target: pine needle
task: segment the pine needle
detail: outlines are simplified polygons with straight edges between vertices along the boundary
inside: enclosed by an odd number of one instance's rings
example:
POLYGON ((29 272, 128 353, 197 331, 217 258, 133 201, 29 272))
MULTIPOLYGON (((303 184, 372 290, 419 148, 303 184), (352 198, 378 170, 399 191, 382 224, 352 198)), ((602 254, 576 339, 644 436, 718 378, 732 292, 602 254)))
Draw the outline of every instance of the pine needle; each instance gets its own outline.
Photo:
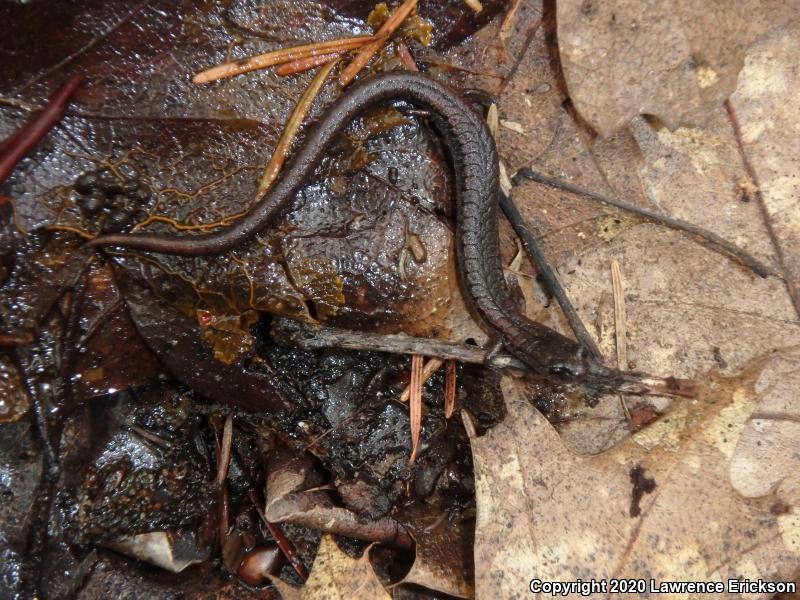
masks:
POLYGON ((301 124, 329 74, 339 59, 333 59, 316 74, 296 105, 286 124, 263 175, 256 193, 256 200, 260 199, 269 189, 274 182, 283 166, 288 155, 293 141, 301 124))
POLYGON ((192 80, 195 84, 206 83, 238 75, 243 73, 305 58, 355 49, 373 40, 374 36, 358 36, 349 38, 342 38, 334 40, 281 49, 239 60, 218 65, 197 73, 192 80))
POLYGON ((356 56, 340 75, 339 82, 340 86, 344 87, 349 84, 391 35, 412 11, 416 7, 418 0, 407 0, 391 13, 389 17, 374 36, 375 40, 364 45, 356 56))
POLYGON ((418 448, 421 428, 422 412, 422 369, 423 359, 421 355, 412 355, 411 363, 410 400, 409 412, 412 447, 411 455, 409 461, 409 465, 413 465, 415 461, 418 448))

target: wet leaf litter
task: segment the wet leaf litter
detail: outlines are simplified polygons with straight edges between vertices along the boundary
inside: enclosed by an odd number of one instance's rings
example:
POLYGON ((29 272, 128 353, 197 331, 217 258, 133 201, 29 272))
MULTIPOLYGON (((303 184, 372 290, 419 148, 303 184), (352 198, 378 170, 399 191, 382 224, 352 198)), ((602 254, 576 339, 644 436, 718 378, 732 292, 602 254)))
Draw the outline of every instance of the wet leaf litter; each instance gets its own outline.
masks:
MULTIPOLYGON (((275 593, 254 570, 279 568, 266 558, 277 536, 286 538, 314 577, 319 523, 307 515, 334 509, 339 548, 375 573, 392 594, 424 593, 418 587, 481 598, 500 573, 512 585, 515 565, 528 565, 514 549, 540 548, 535 564, 550 565, 546 528, 517 543, 490 544, 502 557, 472 562, 472 528, 477 558, 490 534, 491 495, 504 486, 472 487, 471 445, 477 477, 495 459, 478 440, 530 420, 516 411, 518 393, 555 423, 561 436, 518 450, 519 459, 572 464, 567 452, 615 457, 616 465, 597 463, 613 480, 601 525, 625 514, 612 542, 590 528, 567 537, 566 555, 603 547, 597 573, 658 563, 660 577, 674 576, 685 563, 651 560, 632 536, 621 561, 626 526, 668 534, 706 579, 728 566, 735 575, 792 578, 793 477, 759 481, 751 465, 766 460, 791 474, 792 406, 772 388, 789 385, 798 320, 792 306, 792 171, 760 148, 790 145, 790 127, 761 126, 787 88, 761 85, 719 93, 686 122, 627 116, 615 130, 605 130, 581 106, 579 89, 557 62, 566 56, 555 8, 526 2, 484 3, 481 11, 456 1, 443 3, 444 21, 421 1, 417 15, 432 24, 430 46, 401 31, 368 64, 377 69, 408 62, 456 87, 482 89, 499 108, 497 140, 510 194, 603 356, 615 357, 619 299, 612 292, 610 261, 616 260, 623 279, 628 369, 694 379, 701 384, 698 400, 608 396, 592 409, 566 391, 528 377, 516 379, 463 363, 457 367, 455 411, 479 432, 471 437, 443 413, 448 367, 421 386, 423 409, 417 456, 412 466, 408 408, 396 401, 409 384, 410 358, 375 353, 374 338, 359 338, 360 351, 281 345, 281 315, 301 319, 314 327, 448 341, 465 357, 474 343, 490 349, 485 331, 468 311, 452 263, 452 182, 445 152, 422 116, 388 105, 358 119, 330 152, 281 221, 223 262, 126 253, 93 264, 94 278, 65 277, 48 279, 50 304, 30 302, 39 289, 31 273, 54 273, 81 245, 73 229, 101 226, 114 210, 148 226, 205 231, 246 210, 257 196, 258 178, 313 72, 280 80, 271 70, 243 75, 205 89, 187 83, 188 76, 213 64, 322 40, 375 35, 386 17, 367 18, 375 6, 342 2, 328 8, 289 2, 275 10, 245 2, 223 7, 166 11, 152 3, 97 10, 88 49, 84 31, 9 70, 3 110, 10 134, 74 71, 87 77, 57 128, 12 174, 3 191, 11 200, 5 236, 7 263, 3 323, 12 323, 9 378, 31 398, 31 416, 9 424, 9 439, 30 437, 34 456, 48 438, 54 463, 77 465, 73 473, 53 470, 37 484, 58 502, 32 502, 23 485, 14 503, 33 516, 33 533, 16 531, 8 564, 16 569, 15 592, 86 597, 109 584, 124 591, 146 566, 109 551, 111 536, 134 538, 149 529, 194 534, 180 557, 198 562, 170 579, 149 579, 152 597, 186 589, 243 597, 275 593), (698 463, 719 485, 728 461, 732 484, 714 496, 722 533, 727 522, 760 524, 753 546, 733 566, 690 526, 665 527, 672 488, 710 492, 681 469, 698 463), (678 232, 515 174, 524 169, 701 226, 743 248, 779 275, 760 278, 678 232), (293 473, 300 506, 271 534, 253 505, 271 501, 265 476, 293 473), (104 505, 150 507, 140 516, 116 507, 113 524, 89 527, 73 510, 104 505), (160 520, 159 511, 189 491, 213 500, 200 507, 188 502, 176 522, 160 520), (142 369, 121 369, 116 332, 131 340, 142 369), (43 577, 36 565, 55 558, 70 566, 70 578, 43 577), (381 521, 396 537, 362 552, 376 535, 362 524, 381 521), (53 511, 62 527, 53 541, 35 528, 53 511), (224 455, 230 455, 223 494, 212 486, 224 455), (665 449, 674 459, 666 476, 650 462, 665 449), (647 453, 624 456, 633 430, 647 453), (81 173, 101 173, 96 192, 77 180, 81 173), (286 448, 310 467, 283 467, 286 448), (737 497, 762 499, 740 515, 737 497), (466 543, 434 549, 456 531, 466 543), (417 544, 416 556, 400 541, 410 534, 417 544), (141 492, 152 487, 165 490, 163 498, 141 492), (95 194, 105 204, 92 214, 95 194)), ((501 249, 507 277, 529 315, 569 335, 562 313, 519 250, 510 228, 501 221, 501 249)), ((793 30, 775 15, 771 30, 758 30, 741 48, 753 82, 793 81, 771 57, 785 51, 793 30)), ((580 485, 556 474, 556 491, 537 501, 524 482, 535 467, 526 467, 511 493, 522 494, 516 519, 542 516, 548 500, 581 523, 580 485)), ((300 126, 295 148, 338 89, 323 85, 300 126)), ((292 561, 284 561, 279 576, 299 585, 292 561)), ((64 15, 51 6, 30 27, 64 15)), ((17 469, 15 482, 37 477, 17 469)), ((622 7, 615 15, 637 20, 622 7)))

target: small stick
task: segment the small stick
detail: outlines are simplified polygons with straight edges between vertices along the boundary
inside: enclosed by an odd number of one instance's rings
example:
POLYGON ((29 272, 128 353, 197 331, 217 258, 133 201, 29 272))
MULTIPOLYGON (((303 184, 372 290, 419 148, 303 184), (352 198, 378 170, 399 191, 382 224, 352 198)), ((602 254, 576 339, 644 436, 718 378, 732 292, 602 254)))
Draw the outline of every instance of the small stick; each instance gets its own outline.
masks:
POLYGON ((256 194, 256 200, 260 199, 269 189, 277 177, 288 155, 291 144, 294 139, 301 124, 310 109, 312 103, 338 59, 333 59, 316 74, 304 92, 291 114, 278 141, 260 182, 256 194))
POLYGON ((198 73, 192 79, 193 83, 206 83, 279 64, 322 54, 329 54, 333 52, 341 52, 354 49, 374 39, 374 36, 358 36, 349 38, 345 38, 324 42, 320 42, 289 48, 285 48, 239 60, 218 65, 198 73))
POLYGON ((375 41, 365 44, 353 60, 342 72, 339 79, 339 84, 342 88, 349 84, 358 73, 367 63, 391 34, 397 29, 402 22, 412 11, 416 7, 418 0, 405 0, 405 2, 392 12, 388 18, 375 35, 375 41))
POLYGON ((411 359, 410 401, 409 412, 412 449, 409 461, 409 466, 414 464, 418 448, 421 428, 422 408, 422 357, 419 355, 413 355, 411 359))
POLYGON ((324 326, 312 325, 286 318, 279 318, 274 320, 273 331, 277 340, 288 345, 295 345, 307 350, 332 348, 401 354, 417 354, 430 357, 435 357, 473 364, 484 364, 497 368, 510 368, 525 371, 529 370, 521 361, 507 354, 499 354, 489 357, 487 350, 475 346, 407 336, 403 334, 377 334, 324 326))
MULTIPOLYGON (((424 364, 422 375, 422 384, 426 383, 441 366, 445 362, 439 358, 432 358, 424 364)), ((399 401, 404 403, 408 401, 411 393, 411 387, 409 384, 403 391, 400 396, 399 401)))
POLYGON ((514 177, 515 183, 521 178, 528 179, 560 190, 590 198, 614 207, 640 216, 646 219, 673 229, 691 234, 707 242, 718 250, 737 260, 746 267, 758 275, 765 278, 770 275, 783 278, 771 268, 763 264, 747 252, 716 234, 691 223, 660 214, 651 210, 598 194, 536 172, 528 168, 521 168, 514 177))
POLYGON ((81 75, 75 75, 68 80, 50 99, 45 107, 31 120, 10 137, 2 147, 2 152, 0 156, 0 184, 8 177, 19 161, 33 149, 55 125, 62 117, 70 98, 84 79, 81 75))
POLYGON ((331 53, 311 56, 285 63, 278 67, 274 72, 280 76, 286 76, 298 74, 312 69, 330 61, 337 57, 341 56, 342 52, 333 52, 331 53))
POLYGON ((500 207, 517 234, 543 281, 548 291, 557 301, 579 343, 592 354, 598 362, 602 362, 602 355, 594 340, 584 326, 579 316, 570 301, 563 287, 558 280, 553 269, 549 265, 542 251, 511 198, 500 192, 500 207))
MULTIPOLYGON (((622 277, 620 266, 617 260, 611 260, 611 267, 612 287, 614 302, 615 329, 617 365, 620 370, 627 370, 628 366, 626 334, 626 315, 624 293, 622 277)), ((620 402, 627 420, 630 424, 632 420, 624 394, 619 395, 620 402)))
POLYGON ((444 407, 444 411, 445 419, 449 419, 452 415, 455 407, 456 385, 456 363, 451 360, 446 361, 445 384, 444 407))
MULTIPOLYGON (((514 357, 500 354, 495 355, 490 351, 478 347, 413 337, 402 334, 371 334, 330 327, 314 326, 287 318, 277 318, 273 323, 273 335, 280 343, 294 345, 307 350, 331 348, 400 354, 417 354, 455 360, 459 362, 480 364, 496 368, 530 371, 529 367, 514 357)), ((618 387, 628 394, 651 394, 690 397, 695 397, 694 380, 666 378, 634 373, 618 387)))
POLYGON ((285 536, 279 527, 267 520, 266 516, 263 511, 253 490, 248 490, 248 496, 255 508, 259 516, 265 524, 276 543, 281 551, 292 566, 302 581, 306 581, 308 577, 308 573, 293 545, 285 536))

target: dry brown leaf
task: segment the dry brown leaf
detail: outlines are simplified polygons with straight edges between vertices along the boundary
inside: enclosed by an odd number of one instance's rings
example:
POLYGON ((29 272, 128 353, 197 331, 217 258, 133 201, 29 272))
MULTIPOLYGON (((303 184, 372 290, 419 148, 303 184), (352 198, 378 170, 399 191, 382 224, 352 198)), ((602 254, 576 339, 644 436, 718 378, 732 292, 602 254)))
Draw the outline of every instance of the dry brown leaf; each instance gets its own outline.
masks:
MULTIPOLYGON (((608 275, 608 262, 618 259, 625 277, 630 367, 649 372, 701 378, 712 368, 733 375, 748 362, 777 348, 800 343, 800 323, 784 284, 778 278, 759 279, 680 234, 652 225, 639 225, 626 214, 602 209, 595 203, 530 183, 518 182, 513 193, 523 216, 539 230, 546 250, 585 323, 597 336, 606 357, 614 354, 613 296, 608 275)), ((637 117, 628 129, 607 140, 590 140, 554 97, 552 104, 554 113, 541 136, 523 139, 510 132, 500 137, 499 150, 515 170, 526 165, 590 189, 646 206, 697 224, 737 243, 769 264, 779 261, 757 200, 744 201, 741 184, 748 178, 731 124, 721 104, 703 127, 684 127, 672 132, 637 117)), ((619 402, 608 402, 591 411, 579 408, 561 428, 568 444, 582 452, 599 452, 628 435, 629 427, 619 402)), ((536 39, 499 106, 506 117, 525 123, 526 110, 534 81, 543 89, 550 84, 536 68, 547 54, 536 39)), ((770 72, 763 65, 760 82, 764 94, 792 96, 781 65, 773 63, 770 72)), ((568 333, 558 309, 533 310, 530 314, 568 333)), ((786 225, 782 239, 790 243, 792 228, 786 225)), ((651 409, 661 411, 667 403, 656 399, 651 409)), ((793 223, 790 210, 782 213, 783 223, 793 223)), ((784 252, 784 261, 791 262, 793 254, 784 252)), ((789 27, 782 35, 793 35, 789 27)))
POLYGON ((793 0, 781 3, 753 0, 709 4, 684 0, 664 2, 645 2, 641 0, 615 0, 607 3, 594 0, 568 0, 557 3, 558 40, 563 71, 572 100, 580 113, 601 135, 608 136, 627 124, 633 117, 643 114, 655 115, 671 129, 683 124, 703 122, 706 110, 720 105, 733 92, 748 46, 770 29, 796 16, 799 4, 793 0))
POLYGON ((797 352, 773 358, 759 378, 757 366, 745 378, 712 382, 701 400, 676 406, 667 417, 612 450, 593 457, 578 456, 565 447, 550 424, 528 403, 517 380, 507 377, 501 382, 510 415, 503 424, 473 442, 478 506, 475 553, 477 598, 522 597, 532 578, 567 581, 592 578, 644 577, 662 581, 673 580, 724 581, 735 576, 779 581, 791 581, 800 566, 800 514, 796 507, 800 497, 800 457, 788 450, 800 434, 797 408, 788 406, 785 390, 770 383, 776 378, 797 388, 800 384, 800 356, 797 352), (770 462, 771 475, 761 475, 760 484, 743 495, 736 481, 742 470, 758 461, 770 462), (780 443, 781 453, 750 443, 748 437, 770 439, 763 427, 793 427, 794 434, 780 443), (768 407, 781 407, 783 418, 754 419, 768 407))
POLYGON ((375 575, 369 562, 367 550, 360 559, 354 560, 342 552, 331 535, 323 535, 309 579, 302 588, 295 588, 274 577, 270 578, 280 592, 284 600, 351 600, 355 599, 390 600, 391 596, 385 590, 375 575))
MULTIPOLYGON (((795 307, 800 313, 800 180, 797 175, 798 156, 800 156, 800 124, 797 117, 798 98, 800 98, 800 75, 797 68, 797 62, 800 55, 800 22, 795 21, 793 25, 776 31, 752 48, 739 79, 740 84, 730 101, 741 128, 743 148, 757 178, 765 210, 771 223, 772 232, 781 251, 783 266, 791 287, 795 307)), ((760 200, 759 195, 753 195, 752 202, 760 200)), ((749 178, 743 178, 744 183, 749 183, 749 178)), ((747 188, 741 191, 747 195, 747 188)))
MULTIPOLYGON (((668 414, 630 439, 630 427, 617 398, 607 398, 594 410, 579 407, 565 416, 558 435, 528 404, 522 383, 505 379, 510 412, 504 424, 474 443, 479 511, 476 538, 476 598, 526 597, 529 579, 628 576, 702 580, 734 575, 792 580, 798 573, 797 458, 798 414, 788 399, 797 388, 798 353, 790 348, 800 345, 800 322, 784 283, 777 278, 759 279, 680 234, 652 225, 644 225, 575 197, 519 180, 512 193, 525 217, 536 226, 569 294, 608 358, 615 352, 614 301, 607 265, 617 260, 624 274, 628 353, 633 369, 700 378, 718 385, 702 403, 669 405, 666 401, 631 399, 632 408, 668 414), (652 478, 656 490, 643 494, 637 506, 643 516, 631 517, 634 472, 643 492, 652 478), (758 375, 757 363, 777 350, 780 354, 758 375), (726 384, 715 372, 729 376, 752 375, 726 384)), ((500 128, 499 151, 513 171, 524 166, 696 223, 732 240, 775 266, 780 261, 738 147, 735 132, 720 99, 709 110, 703 127, 682 127, 673 132, 641 117, 610 139, 591 140, 559 100, 554 73, 546 71, 546 46, 535 39, 499 104, 501 115, 538 134, 525 136, 500 128)), ((744 142, 744 156, 752 160, 787 271, 791 273, 800 228, 789 182, 796 133, 788 109, 798 94, 795 81, 795 28, 786 26, 752 47, 731 103, 739 116, 744 142), (771 201, 761 177, 777 180, 771 201)), ((566 332, 560 312, 552 308, 531 314, 566 332)), ((617 81, 621 95, 635 95, 638 78, 631 82, 617 81)), ((681 109, 683 98, 659 101, 681 109)))

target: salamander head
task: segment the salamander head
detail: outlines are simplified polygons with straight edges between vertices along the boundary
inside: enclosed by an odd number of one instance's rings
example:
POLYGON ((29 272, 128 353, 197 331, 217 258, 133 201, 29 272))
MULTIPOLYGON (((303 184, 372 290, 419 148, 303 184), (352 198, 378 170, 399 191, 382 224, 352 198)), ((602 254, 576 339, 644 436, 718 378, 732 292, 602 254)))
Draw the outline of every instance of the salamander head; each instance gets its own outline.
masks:
POLYGON ((591 404, 592 400, 606 393, 616 392, 626 385, 627 379, 625 375, 617 370, 606 367, 593 358, 589 352, 579 347, 571 356, 563 356, 555 359, 547 365, 547 376, 553 380, 567 385, 579 387, 587 397, 587 401, 591 404))

